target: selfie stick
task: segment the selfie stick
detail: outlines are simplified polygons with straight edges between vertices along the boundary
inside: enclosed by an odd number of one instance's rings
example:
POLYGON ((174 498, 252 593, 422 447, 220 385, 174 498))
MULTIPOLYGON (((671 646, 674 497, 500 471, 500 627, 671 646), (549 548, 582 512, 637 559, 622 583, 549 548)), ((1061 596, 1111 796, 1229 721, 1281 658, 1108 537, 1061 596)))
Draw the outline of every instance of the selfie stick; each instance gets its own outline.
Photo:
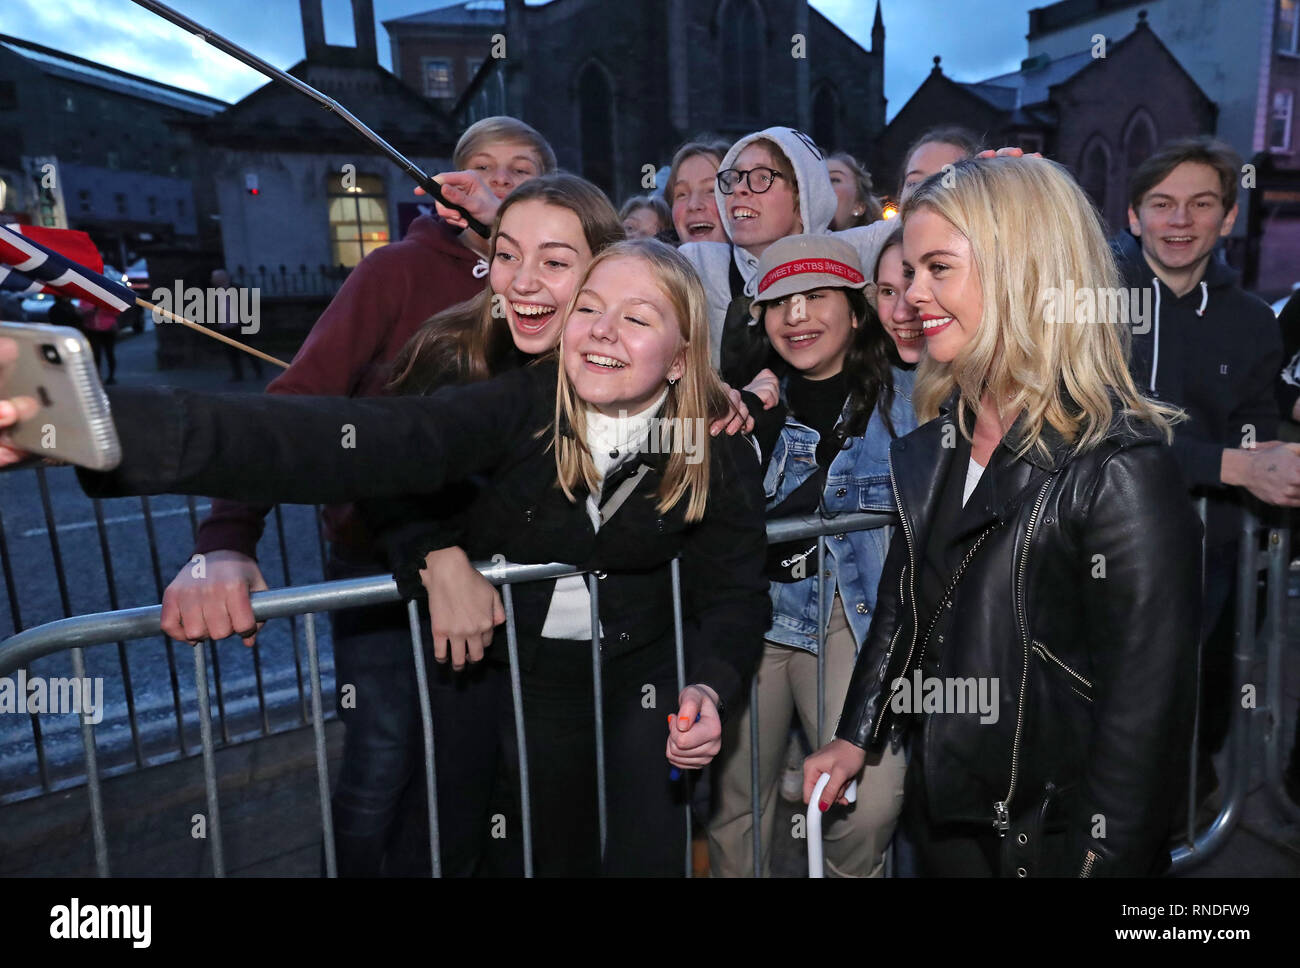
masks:
POLYGON ((273 80, 278 80, 306 95, 337 115, 378 148, 409 175, 433 198, 446 207, 454 210, 464 218, 470 229, 485 239, 489 237, 489 228, 466 211, 463 207, 450 202, 444 197, 440 185, 414 163, 390 145, 336 101, 288 73, 281 70, 156 0, 134 0, 132 1, 187 31, 273 80))

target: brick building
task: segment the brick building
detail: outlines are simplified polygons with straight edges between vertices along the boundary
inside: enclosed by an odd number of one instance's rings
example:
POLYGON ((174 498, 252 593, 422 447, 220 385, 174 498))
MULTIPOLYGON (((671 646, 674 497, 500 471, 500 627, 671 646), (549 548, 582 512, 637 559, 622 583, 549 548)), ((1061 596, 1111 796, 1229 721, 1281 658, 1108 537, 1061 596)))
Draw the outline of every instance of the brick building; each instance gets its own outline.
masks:
MULTIPOLYGON (((225 264, 235 273, 268 270, 272 281, 260 284, 275 292, 276 276, 326 274, 332 268, 354 266, 365 254, 399 236, 399 204, 413 202, 411 178, 345 123, 285 84, 271 81, 194 129, 208 149, 208 166, 220 207, 225 264)), ((355 47, 325 44, 320 0, 301 0, 306 57, 287 72, 338 101, 424 170, 445 170, 457 135, 446 113, 378 64, 372 0, 352 0, 357 42, 355 47)))
POLYGON ((1281 295, 1300 280, 1300 135, 1295 117, 1300 95, 1300 0, 1095 0, 1062 0, 1031 11, 1027 37, 1030 57, 1042 54, 1054 57, 1088 46, 1096 34, 1113 38, 1125 32, 1139 8, 1162 41, 1219 108, 1214 133, 1256 167, 1255 186, 1246 185, 1229 252, 1243 272, 1244 282, 1269 298, 1281 295))
POLYGON ((200 164, 200 154, 184 122, 209 117, 228 106, 225 102, 161 83, 11 36, 0 35, 0 219, 89 231, 109 262, 122 269, 135 255, 161 248, 216 249, 219 232, 215 219, 215 199, 200 164))
POLYGON ((871 50, 865 50, 804 0, 647 0, 637 3, 610 3, 605 0, 556 0, 540 5, 525 5, 523 0, 480 0, 388 22, 394 61, 404 74, 430 50, 421 34, 446 17, 449 37, 464 14, 473 13, 487 60, 460 97, 457 117, 465 123, 489 113, 512 113, 538 128, 553 144, 560 165, 592 180, 617 200, 641 191, 644 166, 666 164, 676 145, 699 132, 714 132, 729 139, 772 124, 789 124, 809 132, 826 150, 845 149, 865 158, 884 125, 884 26, 878 2, 875 6, 871 50), (505 36, 505 57, 490 57, 491 36, 505 36))
POLYGON ((881 139, 877 156, 889 188, 895 187, 906 147, 926 129, 939 124, 961 124, 971 129, 990 146, 1017 145, 1028 151, 1038 151, 1072 168, 1113 230, 1122 230, 1126 223, 1126 186, 1131 173, 1163 140, 1215 131, 1217 107, 1142 17, 1132 32, 1106 45, 1104 57, 1095 56, 1092 45, 1057 57, 1042 53, 1025 59, 1018 71, 976 82, 959 82, 943 74, 939 56, 930 75, 893 119, 881 139))
POLYGON ((504 0, 469 0, 461 3, 385 21, 383 25, 389 36, 393 72, 410 87, 436 102, 446 110, 451 110, 490 54, 493 38, 504 30, 504 0))

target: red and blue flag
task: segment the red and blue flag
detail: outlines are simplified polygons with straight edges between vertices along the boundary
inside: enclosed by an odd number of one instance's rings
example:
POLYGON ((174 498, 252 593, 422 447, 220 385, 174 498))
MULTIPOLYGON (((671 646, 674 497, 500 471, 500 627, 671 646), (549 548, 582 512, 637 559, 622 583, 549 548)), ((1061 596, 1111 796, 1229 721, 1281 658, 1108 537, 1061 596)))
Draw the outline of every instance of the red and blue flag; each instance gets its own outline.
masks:
POLYGON ((120 312, 136 304, 136 294, 127 286, 104 277, 102 258, 90 237, 84 232, 24 225, 0 225, 0 289, 23 292, 43 291, 63 294, 120 312))

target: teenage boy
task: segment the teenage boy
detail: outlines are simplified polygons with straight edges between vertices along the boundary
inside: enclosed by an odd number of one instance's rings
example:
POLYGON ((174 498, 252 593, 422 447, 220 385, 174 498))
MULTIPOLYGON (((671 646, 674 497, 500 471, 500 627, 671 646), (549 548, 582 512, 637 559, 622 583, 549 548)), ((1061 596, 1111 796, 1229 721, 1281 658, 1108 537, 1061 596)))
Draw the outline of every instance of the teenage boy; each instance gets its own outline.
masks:
POLYGON ((1266 303, 1241 289, 1236 275, 1215 252, 1219 240, 1229 235, 1238 214, 1237 193, 1242 161, 1228 145, 1204 137, 1167 142, 1134 172, 1129 189, 1129 227, 1141 247, 1120 247, 1120 263, 1135 306, 1146 303, 1140 289, 1152 289, 1151 313, 1135 317, 1131 364, 1134 379, 1147 394, 1185 409, 1189 419, 1176 427, 1173 449, 1193 496, 1207 496, 1205 597, 1198 800, 1209 795, 1217 782, 1208 756, 1221 749, 1229 724, 1232 698, 1231 654, 1235 613, 1236 568, 1242 488, 1268 504, 1300 507, 1300 445, 1279 442, 1275 386, 1283 360, 1278 324, 1266 303))

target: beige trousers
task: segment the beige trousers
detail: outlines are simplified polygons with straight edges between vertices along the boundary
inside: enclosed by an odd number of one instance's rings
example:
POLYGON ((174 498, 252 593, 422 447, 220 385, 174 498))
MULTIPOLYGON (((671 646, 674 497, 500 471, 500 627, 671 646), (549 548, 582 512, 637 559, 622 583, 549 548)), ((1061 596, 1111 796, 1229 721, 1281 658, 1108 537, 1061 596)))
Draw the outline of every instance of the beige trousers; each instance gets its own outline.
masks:
MULTIPOLYGON (((817 698, 817 657, 803 650, 767 641, 757 674, 759 758, 759 801, 761 808, 761 874, 770 877, 772 836, 800 836, 802 819, 789 830, 773 831, 780 775, 784 765, 791 717, 796 709, 806 737, 816 736, 817 698)), ((905 757, 888 749, 880 756, 870 755, 859 782, 858 801, 847 809, 834 805, 827 814, 822 828, 827 877, 883 877, 884 854, 895 828, 902 804, 905 757)), ((723 750, 715 764, 716 808, 708 830, 711 877, 745 877, 753 875, 751 765, 751 714, 747 702, 743 714, 731 718, 724 728, 723 750)), ((824 731, 814 745, 819 748, 833 737, 855 660, 855 644, 840 598, 836 594, 826 637, 824 731)))

